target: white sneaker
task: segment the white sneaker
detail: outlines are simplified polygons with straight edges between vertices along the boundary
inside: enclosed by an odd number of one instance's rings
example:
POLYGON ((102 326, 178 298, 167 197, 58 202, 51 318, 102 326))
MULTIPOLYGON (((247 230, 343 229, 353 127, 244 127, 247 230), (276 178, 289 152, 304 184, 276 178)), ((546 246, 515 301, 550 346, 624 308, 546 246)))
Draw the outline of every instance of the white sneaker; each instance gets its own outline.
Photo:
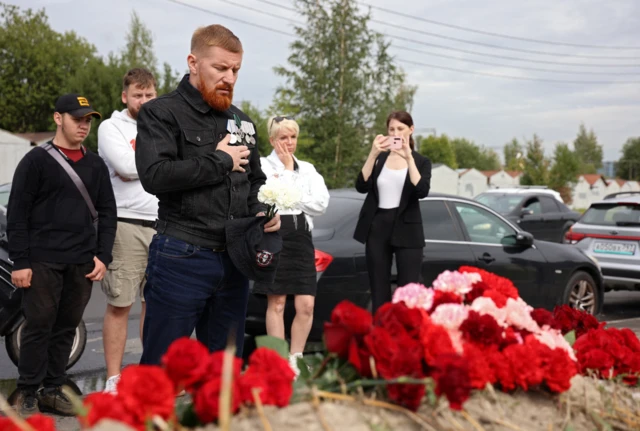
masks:
POLYGON ((289 354, 289 364, 292 370, 293 370, 295 374, 295 378, 293 379, 297 379, 300 373, 300 371, 298 365, 298 358, 302 358, 304 354, 300 353, 289 354))
POLYGON ((108 378, 106 382, 104 391, 102 392, 108 393, 117 394, 117 385, 120 379, 120 374, 116 375, 109 378, 108 378))

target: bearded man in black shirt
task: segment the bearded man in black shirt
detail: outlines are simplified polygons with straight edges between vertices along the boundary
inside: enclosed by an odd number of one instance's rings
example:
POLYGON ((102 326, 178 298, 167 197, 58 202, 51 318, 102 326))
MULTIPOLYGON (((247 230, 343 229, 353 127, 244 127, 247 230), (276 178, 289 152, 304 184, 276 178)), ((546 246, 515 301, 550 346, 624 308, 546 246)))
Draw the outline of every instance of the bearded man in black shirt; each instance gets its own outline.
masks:
POLYGON ((14 262, 12 281, 17 287, 23 289, 23 310, 25 317, 20 346, 17 410, 23 416, 29 416, 38 410, 71 416, 75 414, 72 404, 60 389, 66 380, 65 372, 76 331, 91 295, 92 282, 102 280, 110 262, 116 227, 116 204, 107 167, 101 157, 85 149, 82 144, 90 132, 92 117, 100 118, 100 114, 92 108, 86 98, 76 94, 67 94, 59 98, 55 106, 54 120, 57 125, 56 134, 52 141, 30 151, 20 162, 14 175, 7 213, 7 229, 10 259, 14 262))

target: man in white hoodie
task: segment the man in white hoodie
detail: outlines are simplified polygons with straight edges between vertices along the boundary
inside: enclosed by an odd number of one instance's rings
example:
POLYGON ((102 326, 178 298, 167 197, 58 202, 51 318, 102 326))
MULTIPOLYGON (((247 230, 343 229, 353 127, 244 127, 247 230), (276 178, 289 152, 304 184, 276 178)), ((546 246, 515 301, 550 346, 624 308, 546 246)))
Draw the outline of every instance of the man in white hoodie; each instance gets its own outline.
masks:
POLYGON ((118 221, 115 241, 113 249, 113 260, 102 283, 102 288, 107 298, 107 305, 103 325, 103 340, 107 373, 106 392, 116 392, 116 387, 119 380, 126 341, 129 312, 137 296, 141 296, 142 306, 140 332, 141 340, 145 311, 145 305, 142 293, 146 279, 145 273, 149 250, 149 245, 155 232, 154 226, 158 211, 158 201, 155 196, 145 192, 139 180, 135 160, 138 112, 143 104, 156 97, 156 80, 150 71, 140 68, 128 70, 123 79, 122 103, 126 104, 126 110, 114 111, 111 117, 100 124, 98 132, 98 152, 107 164, 116 200, 118 221))

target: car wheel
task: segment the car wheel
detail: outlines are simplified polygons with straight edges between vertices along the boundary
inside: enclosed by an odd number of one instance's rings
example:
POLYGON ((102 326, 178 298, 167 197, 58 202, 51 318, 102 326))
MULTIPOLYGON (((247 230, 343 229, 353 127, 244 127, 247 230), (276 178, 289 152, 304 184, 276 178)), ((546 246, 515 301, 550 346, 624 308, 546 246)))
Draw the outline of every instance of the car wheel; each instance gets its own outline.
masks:
POLYGON ((587 273, 583 271, 578 271, 570 279, 565 289, 564 298, 564 303, 574 308, 588 313, 594 315, 600 310, 600 297, 597 286, 593 278, 587 273))
MULTIPOLYGON (((84 351, 87 339, 87 332, 86 327, 83 321, 81 321, 80 325, 77 327, 68 364, 67 365, 67 370, 77 363, 84 351)), ((18 366, 20 354, 20 343, 21 333, 24 326, 24 321, 15 331, 6 338, 6 348, 8 356, 15 365, 18 366)))

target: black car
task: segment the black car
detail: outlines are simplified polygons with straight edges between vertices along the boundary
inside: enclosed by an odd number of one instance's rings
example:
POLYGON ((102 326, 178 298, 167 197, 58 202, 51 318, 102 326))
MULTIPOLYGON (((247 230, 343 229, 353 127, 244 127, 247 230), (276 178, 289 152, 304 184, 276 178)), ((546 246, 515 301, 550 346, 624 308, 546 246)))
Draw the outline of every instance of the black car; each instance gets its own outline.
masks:
MULTIPOLYGON (((567 304, 597 314, 603 302, 603 280, 598 265, 583 252, 574 247, 538 240, 487 207, 475 201, 455 196, 433 194, 420 202, 426 241, 421 274, 423 283, 428 286, 444 270, 455 270, 464 265, 473 265, 509 278, 518 287, 521 297, 532 306, 550 309, 559 304, 567 304)), ((364 246, 352 238, 359 212, 365 196, 352 190, 331 190, 329 207, 324 215, 314 219, 313 239, 316 250, 316 264, 318 284, 313 326, 309 339, 313 342, 321 341, 323 323, 330 320, 331 311, 340 301, 347 299, 362 307, 371 307, 364 246)), ((250 335, 265 334, 266 296, 251 294, 249 300, 246 332, 250 335)), ((290 328, 294 313, 293 299, 288 297, 285 313, 286 328, 290 328)), ((397 274, 393 266, 393 277, 397 274)))
POLYGON ((513 223, 517 224, 521 229, 532 234, 536 239, 562 243, 566 233, 573 224, 580 218, 580 214, 572 210, 549 193, 531 191, 523 193, 494 191, 483 193, 475 197, 477 201, 496 211, 513 223))

